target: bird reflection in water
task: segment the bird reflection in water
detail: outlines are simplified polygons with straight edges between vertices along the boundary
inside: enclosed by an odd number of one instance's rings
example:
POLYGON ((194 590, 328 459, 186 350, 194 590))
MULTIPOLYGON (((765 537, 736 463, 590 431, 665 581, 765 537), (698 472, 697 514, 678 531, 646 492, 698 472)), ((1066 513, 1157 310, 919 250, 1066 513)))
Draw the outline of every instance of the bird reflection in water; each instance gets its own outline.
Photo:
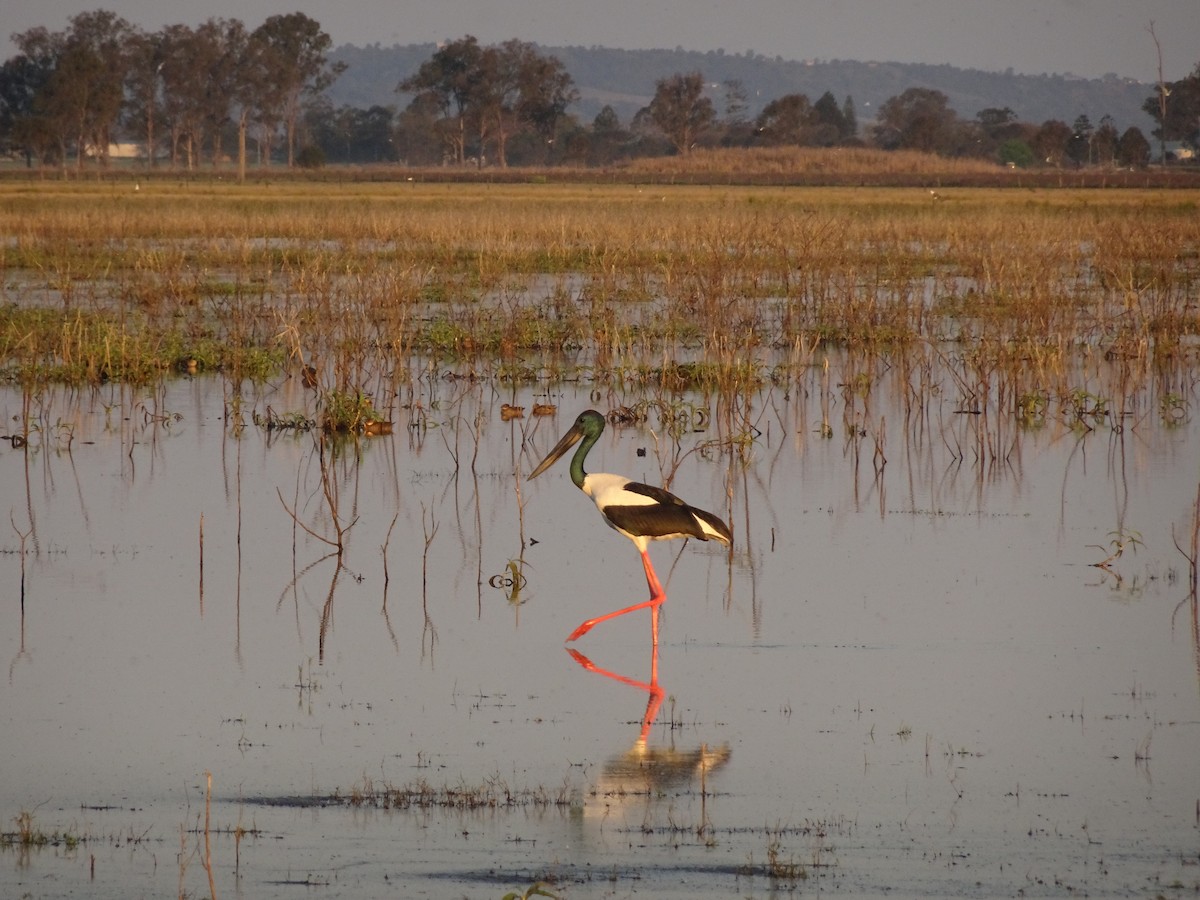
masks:
POLYGON ((668 746, 656 747, 649 744, 649 734, 665 696, 665 691, 658 683, 658 647, 653 645, 650 681, 644 682, 598 667, 586 656, 572 648, 567 648, 572 657, 587 670, 642 690, 649 695, 638 738, 629 750, 611 757, 605 763, 595 788, 595 796, 609 807, 630 796, 657 797, 668 793, 685 791, 695 779, 699 779, 702 808, 700 831, 707 825, 706 799, 708 795, 707 775, 729 763, 731 752, 729 745, 713 746, 705 743, 689 748, 678 748, 673 742, 668 746))

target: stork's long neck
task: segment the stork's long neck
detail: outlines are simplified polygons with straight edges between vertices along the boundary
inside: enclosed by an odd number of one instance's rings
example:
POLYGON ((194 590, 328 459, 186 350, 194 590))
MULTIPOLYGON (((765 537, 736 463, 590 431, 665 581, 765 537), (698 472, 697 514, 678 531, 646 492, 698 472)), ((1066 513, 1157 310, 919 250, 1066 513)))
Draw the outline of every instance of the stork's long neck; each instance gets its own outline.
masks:
POLYGON ((582 490, 586 473, 584 469, 584 460, 598 439, 599 435, 586 434, 573 455, 570 465, 570 472, 573 483, 582 490))

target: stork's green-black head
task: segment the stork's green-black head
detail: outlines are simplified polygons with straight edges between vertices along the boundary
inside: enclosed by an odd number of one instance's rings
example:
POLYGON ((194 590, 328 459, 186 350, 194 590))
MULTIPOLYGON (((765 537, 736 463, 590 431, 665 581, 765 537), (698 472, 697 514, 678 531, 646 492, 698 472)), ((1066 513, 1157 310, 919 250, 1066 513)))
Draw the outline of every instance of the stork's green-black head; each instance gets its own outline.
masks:
POLYGON ((547 469, 570 449, 574 444, 583 439, 583 443, 572 462, 572 478, 578 486, 582 484, 582 467, 583 461, 591 447, 597 441, 605 426, 604 415, 593 409, 589 409, 579 414, 572 426, 542 461, 528 476, 529 480, 535 478, 547 469))

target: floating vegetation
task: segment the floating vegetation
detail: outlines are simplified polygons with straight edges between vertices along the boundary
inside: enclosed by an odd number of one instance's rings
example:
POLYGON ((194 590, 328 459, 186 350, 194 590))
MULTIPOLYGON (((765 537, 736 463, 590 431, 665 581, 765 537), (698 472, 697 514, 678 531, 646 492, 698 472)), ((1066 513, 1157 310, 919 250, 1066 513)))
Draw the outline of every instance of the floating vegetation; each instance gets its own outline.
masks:
POLYGON ((270 431, 280 430, 285 431, 308 432, 317 426, 317 421, 302 412, 278 413, 269 406, 261 415, 256 409, 252 414, 252 421, 255 426, 270 431))

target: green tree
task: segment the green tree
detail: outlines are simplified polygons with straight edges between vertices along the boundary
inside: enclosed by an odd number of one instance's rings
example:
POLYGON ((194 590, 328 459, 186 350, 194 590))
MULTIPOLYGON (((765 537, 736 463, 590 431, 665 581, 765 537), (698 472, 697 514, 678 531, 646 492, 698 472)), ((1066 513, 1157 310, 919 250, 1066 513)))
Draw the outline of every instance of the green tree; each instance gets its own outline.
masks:
POLYGON ((607 165, 615 159, 619 149, 628 139, 628 132, 623 129, 617 114, 611 105, 605 105, 596 116, 591 126, 591 139, 588 154, 588 161, 594 165, 607 165))
POLYGON ((857 141, 858 135, 858 121, 854 102, 851 95, 847 95, 843 103, 842 110, 842 125, 841 138, 843 143, 857 141))
POLYGON ((976 115, 976 122, 982 145, 982 155, 988 155, 995 152, 1002 163, 1007 163, 1013 161, 1002 157, 999 151, 1010 141, 1020 138, 1020 126, 1013 111, 1007 107, 1002 108, 990 107, 979 111, 976 115))
POLYGON ((579 97, 572 80, 559 59, 539 53, 533 45, 513 39, 498 45, 482 46, 470 35, 441 47, 418 71, 398 85, 397 91, 411 94, 409 122, 425 121, 445 139, 449 156, 457 165, 466 162, 468 147, 476 147, 480 166, 486 151, 493 149, 497 163, 502 167, 508 164, 510 137, 521 136, 523 156, 545 160, 554 142, 567 107, 579 97))
POLYGON ((997 158, 1003 164, 1023 168, 1030 166, 1035 160, 1034 152, 1026 142, 1018 138, 1011 138, 1001 143, 997 151, 997 158))
POLYGON ((345 105, 335 110, 325 97, 308 105, 305 112, 306 130, 312 139, 312 145, 320 149, 326 160, 344 163, 375 163, 396 161, 397 155, 393 134, 394 108, 376 105, 365 109, 345 105))
POLYGON ((687 155, 691 150, 698 136, 716 120, 716 113, 712 101, 704 95, 705 84, 701 72, 694 72, 687 74, 677 74, 657 81, 655 94, 648 108, 649 116, 681 155, 687 155))
POLYGON ((433 102, 415 99, 397 114, 393 140, 398 159, 412 165, 430 165, 442 163, 446 160, 446 145, 440 111, 433 102))
POLYGON ((1089 165, 1093 161, 1092 146, 1092 140, 1095 130, 1087 114, 1081 114, 1075 121, 1072 127, 1072 133, 1067 145, 1067 156, 1078 166, 1089 165))
POLYGON ((849 126, 845 119, 842 108, 831 91, 826 91, 813 105, 818 131, 814 136, 813 142, 825 146, 831 146, 839 143, 848 135, 849 126))
POLYGON ((1138 127, 1131 127, 1122 133, 1118 141, 1116 150, 1117 162, 1123 166, 1142 168, 1148 164, 1152 146, 1138 127))
POLYGON ((39 99, 54 71, 55 59, 53 55, 41 55, 22 52, 6 60, 0 67, 0 134, 6 144, 20 151, 25 157, 27 166, 31 166, 35 158, 43 162, 50 161, 59 142, 59 132, 40 109, 39 99))

